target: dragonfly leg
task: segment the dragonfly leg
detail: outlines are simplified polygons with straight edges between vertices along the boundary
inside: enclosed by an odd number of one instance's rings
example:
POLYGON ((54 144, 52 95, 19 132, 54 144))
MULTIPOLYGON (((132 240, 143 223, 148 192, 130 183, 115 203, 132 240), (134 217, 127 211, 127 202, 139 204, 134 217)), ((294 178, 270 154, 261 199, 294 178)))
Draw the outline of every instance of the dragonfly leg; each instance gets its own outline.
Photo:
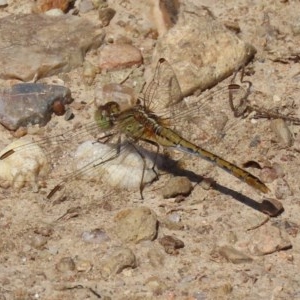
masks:
POLYGON ((141 179, 140 184, 140 192, 141 200, 145 199, 144 198, 143 195, 143 191, 145 186, 144 179, 146 167, 146 159, 143 153, 139 150, 135 144, 135 143, 131 142, 133 143, 130 143, 134 148, 136 151, 140 156, 143 162, 143 167, 141 179))
POLYGON ((247 89, 245 90, 245 94, 242 96, 237 105, 235 105, 233 99, 233 95, 234 91, 240 90, 243 89, 240 84, 235 84, 234 82, 236 78, 239 71, 238 69, 234 74, 232 79, 231 82, 228 87, 229 95, 229 103, 230 107, 233 112, 235 117, 239 117, 244 116, 248 112, 249 114, 250 107, 248 101, 248 97, 250 94, 250 90, 252 86, 252 84, 250 81, 244 80, 244 74, 245 70, 243 65, 241 68, 240 83, 243 83, 248 85, 247 89))
POLYGON ((113 137, 114 135, 112 133, 108 133, 110 134, 107 134, 102 137, 97 138, 97 140, 93 143, 101 143, 105 144, 110 141, 113 137))
POLYGON ((156 147, 156 149, 155 156, 153 161, 152 170, 155 174, 156 178, 154 179, 158 180, 158 173, 155 169, 156 165, 157 165, 157 161, 158 155, 160 149, 159 144, 152 142, 150 143, 156 147))

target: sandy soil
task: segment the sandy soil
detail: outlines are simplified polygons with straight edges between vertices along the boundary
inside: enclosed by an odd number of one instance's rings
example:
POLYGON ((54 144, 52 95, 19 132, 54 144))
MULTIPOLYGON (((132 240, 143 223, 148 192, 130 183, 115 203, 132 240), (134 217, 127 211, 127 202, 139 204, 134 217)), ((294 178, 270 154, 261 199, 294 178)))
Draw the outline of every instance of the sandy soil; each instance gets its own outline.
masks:
MULTIPOLYGON (((281 198, 285 211, 281 216, 272 219, 265 225, 266 231, 248 230, 264 221, 266 216, 247 204, 254 201, 261 202, 263 198, 255 190, 219 169, 197 158, 183 156, 180 164, 187 171, 183 174, 192 179, 198 176, 212 178, 217 182, 216 189, 205 189, 196 183, 193 192, 181 201, 170 199, 163 199, 161 190, 172 175, 164 174, 159 180, 145 188, 143 202, 138 190, 130 191, 115 189, 104 183, 89 183, 82 180, 76 182, 76 187, 65 201, 47 201, 44 195, 60 180, 59 171, 53 174, 45 181, 45 188, 36 193, 27 189, 19 191, 1 190, 0 213, 0 299, 174 299, 300 299, 299 278, 300 244, 298 232, 299 216, 299 180, 300 176, 299 159, 299 126, 293 125, 289 126, 294 138, 294 144, 290 147, 280 143, 270 126, 270 120, 236 119, 231 115, 226 136, 222 139, 215 139, 206 145, 211 151, 239 165, 251 160, 256 161, 262 166, 275 166, 283 174, 274 180, 266 169, 261 170, 251 169, 256 175, 268 180, 267 184, 271 191, 268 197, 281 198), (176 255, 166 254, 157 239, 136 244, 122 242, 115 233, 117 224, 114 218, 120 210, 146 205, 155 212, 160 222, 157 236, 172 235, 183 241, 185 245, 176 255), (130 248, 136 256, 137 268, 126 268, 118 274, 105 278, 101 275, 103 262, 117 247, 130 248), (248 250, 264 235, 266 243, 272 244, 276 238, 269 235, 270 225, 279 228, 280 232, 288 235, 292 248, 265 255, 255 255, 248 250), (226 260, 218 249, 225 245, 230 245, 253 258, 250 262, 234 263, 226 260), (101 228, 111 239, 87 243, 82 236, 83 232, 101 228), (151 258, 150 251, 156 251, 156 259, 151 258)), ((279 107, 281 111, 300 116, 299 103, 299 60, 300 26, 299 19, 300 3, 296 1, 233 1, 200 1, 202 5, 207 5, 216 17, 226 24, 238 24, 241 30, 240 38, 254 45, 258 52, 248 69, 253 86, 252 101, 267 108, 279 107)), ((87 105, 84 109, 74 110, 76 118, 69 123, 56 115, 46 127, 38 132, 41 137, 75 128, 80 123, 87 123, 93 112, 93 106, 87 105)), ((97 76, 92 86, 82 84, 82 68, 67 73, 67 84, 77 102, 83 101, 88 102, 94 98, 94 90, 101 80, 101 75, 97 76)), ((0 17, 28 10, 32 2, 25 0, 20 7, 19 1, 9 1, 9 8, 0 12, 0 17)), ((1 127, 0 132, 3 145, 13 139, 8 131, 1 127)), ((96 20, 96 12, 90 12, 81 16, 96 20)), ((220 101, 219 110, 231 111, 220 101)), ((66 150, 75 148, 75 143, 65 145, 66 150)), ((112 7, 120 1, 108 1, 112 7)), ((131 9, 132 5, 127 4, 122 9, 131 9)), ((47 80, 54 81, 56 77, 47 80)))

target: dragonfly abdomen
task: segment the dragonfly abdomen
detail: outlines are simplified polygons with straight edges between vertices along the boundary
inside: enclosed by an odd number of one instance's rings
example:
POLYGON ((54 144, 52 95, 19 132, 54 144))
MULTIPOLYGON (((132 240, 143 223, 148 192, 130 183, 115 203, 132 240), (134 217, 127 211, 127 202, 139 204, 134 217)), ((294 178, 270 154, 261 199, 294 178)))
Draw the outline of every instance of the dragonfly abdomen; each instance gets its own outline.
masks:
POLYGON ((234 164, 229 162, 215 154, 208 151, 186 140, 170 129, 162 128, 158 135, 159 143, 166 147, 174 147, 179 150, 194 155, 198 156, 210 162, 215 164, 219 167, 256 189, 266 194, 269 190, 267 186, 258 178, 247 171, 239 167, 234 164))

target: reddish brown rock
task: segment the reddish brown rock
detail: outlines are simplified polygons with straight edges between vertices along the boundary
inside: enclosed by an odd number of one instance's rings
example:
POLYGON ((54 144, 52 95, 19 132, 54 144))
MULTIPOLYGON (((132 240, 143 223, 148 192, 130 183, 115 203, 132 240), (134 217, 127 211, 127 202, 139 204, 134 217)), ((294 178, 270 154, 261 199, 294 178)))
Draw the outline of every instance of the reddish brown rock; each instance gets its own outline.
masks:
POLYGON ((64 12, 66 12, 69 6, 70 2, 69 0, 38 0, 36 3, 34 9, 33 7, 33 12, 39 13, 43 12, 42 13, 54 8, 62 10, 64 12))
POLYGON ((136 65, 141 65, 143 60, 140 49, 128 44, 111 44, 113 45, 108 45, 103 48, 100 54, 99 64, 99 68, 108 70, 119 69, 130 67, 136 65))

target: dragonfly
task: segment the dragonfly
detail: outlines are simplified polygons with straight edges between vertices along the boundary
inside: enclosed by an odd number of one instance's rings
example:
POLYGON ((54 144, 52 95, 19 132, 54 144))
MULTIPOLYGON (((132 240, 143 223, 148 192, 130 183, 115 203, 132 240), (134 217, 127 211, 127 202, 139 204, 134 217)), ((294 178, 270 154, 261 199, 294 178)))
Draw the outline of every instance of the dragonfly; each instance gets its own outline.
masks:
MULTIPOLYGON (((92 161, 67 176, 51 190, 47 197, 50 199, 59 191, 65 187, 69 182, 76 179, 79 175, 104 165, 114 160, 127 150, 123 143, 129 144, 138 154, 143 162, 143 168, 140 183, 140 193, 143 199, 144 177, 146 165, 146 160, 144 155, 138 145, 143 142, 154 146, 156 150, 152 168, 156 167, 156 159, 161 147, 169 149, 169 148, 201 158, 215 165, 244 182, 256 190, 263 193, 269 192, 268 187, 257 177, 245 170, 221 157, 190 141, 177 131, 177 120, 190 115, 195 116, 201 112, 206 101, 208 101, 208 97, 204 97, 202 101, 195 103, 190 107, 186 107, 182 102, 183 97, 178 80, 173 69, 166 59, 162 58, 158 62, 152 80, 138 98, 134 106, 122 110, 117 102, 111 101, 99 107, 95 113, 95 123, 88 129, 98 130, 106 134, 100 139, 105 143, 109 143, 113 138, 117 140, 117 146, 114 152, 106 154, 101 157, 96 161, 92 161)), ((0 160, 4 159, 28 146, 20 146, 20 149, 12 149, 0 156, 0 160)), ((216 94, 238 89, 238 85, 233 85, 219 90, 214 94, 208 96, 213 98, 216 94)), ((67 135, 59 135, 60 138, 67 135)), ((44 141, 39 142, 42 145, 44 141)), ((74 134, 70 135, 74 138, 74 134)))

